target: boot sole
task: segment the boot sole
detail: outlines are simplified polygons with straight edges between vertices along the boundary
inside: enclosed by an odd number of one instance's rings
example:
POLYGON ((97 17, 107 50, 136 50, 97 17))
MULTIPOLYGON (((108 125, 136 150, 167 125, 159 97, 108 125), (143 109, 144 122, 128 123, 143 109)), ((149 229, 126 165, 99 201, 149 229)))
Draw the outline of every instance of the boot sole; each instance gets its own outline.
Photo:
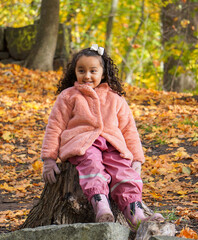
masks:
POLYGON ((114 216, 111 214, 105 214, 101 216, 97 219, 96 218, 96 222, 114 222, 114 216))

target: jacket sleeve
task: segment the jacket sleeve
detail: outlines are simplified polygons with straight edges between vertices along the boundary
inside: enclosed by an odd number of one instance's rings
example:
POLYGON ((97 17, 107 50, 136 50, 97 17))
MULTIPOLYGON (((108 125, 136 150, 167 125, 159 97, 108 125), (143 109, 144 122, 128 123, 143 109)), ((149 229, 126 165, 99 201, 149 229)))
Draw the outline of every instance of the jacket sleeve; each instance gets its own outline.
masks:
POLYGON ((124 97, 122 97, 122 103, 119 110, 118 115, 119 127, 124 137, 127 147, 131 152, 133 155, 133 161, 138 161, 142 163, 146 162, 145 161, 144 153, 143 150, 139 135, 132 113, 124 97))
POLYGON ((58 97, 53 107, 49 117, 47 127, 46 125, 46 130, 42 146, 41 153, 41 159, 45 160, 46 159, 52 159, 56 160, 58 156, 60 143, 60 139, 62 132, 66 129, 69 119, 69 107, 68 102, 66 96, 62 92, 58 97))

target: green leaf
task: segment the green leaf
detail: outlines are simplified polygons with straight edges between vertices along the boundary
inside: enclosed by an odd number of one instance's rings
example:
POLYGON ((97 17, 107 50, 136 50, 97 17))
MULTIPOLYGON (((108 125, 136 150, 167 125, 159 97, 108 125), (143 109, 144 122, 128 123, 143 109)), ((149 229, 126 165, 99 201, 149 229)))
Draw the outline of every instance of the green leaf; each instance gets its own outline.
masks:
POLYGON ((182 168, 182 172, 185 174, 190 175, 191 174, 191 170, 190 167, 187 167, 183 166, 182 168))

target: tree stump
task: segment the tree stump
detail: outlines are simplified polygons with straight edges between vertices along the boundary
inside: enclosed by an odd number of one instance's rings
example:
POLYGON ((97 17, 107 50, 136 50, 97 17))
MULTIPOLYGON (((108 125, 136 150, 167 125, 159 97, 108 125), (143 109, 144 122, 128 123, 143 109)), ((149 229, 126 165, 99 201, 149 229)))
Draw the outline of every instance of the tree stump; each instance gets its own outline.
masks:
MULTIPOLYGON (((39 200, 37 204, 33 207, 24 223, 20 228, 33 228, 41 226, 56 224, 58 225, 61 224, 86 223, 95 222, 95 218, 92 206, 87 200, 87 198, 85 197, 79 184, 79 178, 78 173, 74 165, 68 162, 57 164, 62 173, 56 176, 57 180, 56 184, 51 185, 46 183, 43 191, 39 200)), ((115 203, 110 199, 112 211, 114 215, 116 222, 128 226, 126 221, 122 213, 118 209, 115 203)))

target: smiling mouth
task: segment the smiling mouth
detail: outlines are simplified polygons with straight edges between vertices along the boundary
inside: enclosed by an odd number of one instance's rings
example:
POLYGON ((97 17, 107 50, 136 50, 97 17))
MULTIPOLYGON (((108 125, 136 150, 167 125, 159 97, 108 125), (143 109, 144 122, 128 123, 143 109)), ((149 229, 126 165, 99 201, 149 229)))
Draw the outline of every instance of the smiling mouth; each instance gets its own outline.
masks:
POLYGON ((82 82, 85 84, 92 84, 94 82, 91 81, 89 82, 82 82))

